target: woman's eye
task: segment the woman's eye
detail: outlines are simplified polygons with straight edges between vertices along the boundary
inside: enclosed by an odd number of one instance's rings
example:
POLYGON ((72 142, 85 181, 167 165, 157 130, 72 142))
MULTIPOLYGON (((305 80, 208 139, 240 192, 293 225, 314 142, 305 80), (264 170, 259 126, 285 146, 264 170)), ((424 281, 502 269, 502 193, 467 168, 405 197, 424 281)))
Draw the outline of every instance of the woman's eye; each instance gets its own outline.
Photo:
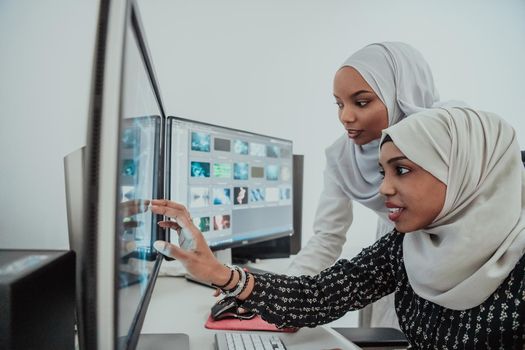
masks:
POLYGON ((335 102, 335 104, 339 107, 337 108, 342 109, 343 108, 343 104, 339 102, 335 102))
POLYGON ((356 104, 357 106, 361 107, 365 107, 368 103, 368 101, 362 100, 361 101, 357 101, 356 104))
POLYGON ((385 176, 385 171, 382 169, 380 169, 379 172, 380 175, 383 179, 385 176))
POLYGON ((397 174, 400 175, 404 175, 410 172, 410 170, 404 167, 397 167, 396 170, 397 174))

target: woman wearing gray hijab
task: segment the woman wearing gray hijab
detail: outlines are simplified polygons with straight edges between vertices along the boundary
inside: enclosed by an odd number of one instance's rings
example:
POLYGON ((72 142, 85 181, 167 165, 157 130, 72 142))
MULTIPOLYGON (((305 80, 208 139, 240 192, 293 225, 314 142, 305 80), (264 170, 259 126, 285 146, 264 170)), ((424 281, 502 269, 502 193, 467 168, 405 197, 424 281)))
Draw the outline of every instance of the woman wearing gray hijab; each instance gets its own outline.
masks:
POLYGON ((184 228, 192 233, 195 244, 192 250, 184 250, 167 242, 157 241, 153 246, 164 254, 179 259, 193 276, 220 286, 225 294, 238 299, 241 306, 257 313, 265 320, 280 327, 312 327, 333 321, 351 310, 358 309, 388 294, 395 295, 395 307, 401 328, 410 344, 414 349, 524 349, 525 342, 525 170, 522 164, 515 130, 497 115, 465 108, 439 108, 420 112, 384 130, 379 159, 379 170, 383 178, 379 189, 390 220, 396 228, 349 261, 343 259, 315 276, 292 276, 246 273, 241 268, 224 266, 214 257, 203 236, 193 224, 186 209, 182 205, 164 200, 153 200, 151 211, 177 219, 159 223, 162 227, 184 228))
MULTIPOLYGON (((314 235, 291 263, 287 273, 291 275, 314 275, 333 264, 340 257, 346 238, 347 232, 353 220, 353 200, 374 211, 378 216, 376 239, 381 237, 392 230, 393 226, 388 222, 387 211, 379 193, 381 178, 378 171, 378 148, 382 130, 397 123, 409 115, 429 108, 443 106, 464 106, 456 101, 440 102, 429 65, 420 53, 408 44, 397 42, 384 42, 369 45, 351 55, 336 73, 334 80, 334 96, 339 109, 339 118, 345 130, 345 134, 326 150, 326 167, 324 173, 324 184, 314 220, 314 235)), ((373 326, 389 326, 398 327, 392 299, 387 298, 374 304, 371 321, 373 326)))

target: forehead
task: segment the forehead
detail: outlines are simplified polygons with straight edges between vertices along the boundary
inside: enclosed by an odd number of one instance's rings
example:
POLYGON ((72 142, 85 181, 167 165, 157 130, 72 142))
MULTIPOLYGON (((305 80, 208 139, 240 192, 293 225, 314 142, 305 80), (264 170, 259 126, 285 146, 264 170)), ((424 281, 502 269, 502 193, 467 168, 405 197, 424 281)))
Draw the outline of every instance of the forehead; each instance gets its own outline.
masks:
POLYGON ((387 141, 381 146, 379 158, 379 163, 386 167, 388 160, 397 157, 405 156, 399 149, 392 141, 387 141))
POLYGON ((373 93, 375 92, 373 90, 358 71, 354 68, 349 66, 345 66, 338 70, 335 75, 334 80, 334 94, 338 95, 350 95, 360 90, 367 90, 373 93))

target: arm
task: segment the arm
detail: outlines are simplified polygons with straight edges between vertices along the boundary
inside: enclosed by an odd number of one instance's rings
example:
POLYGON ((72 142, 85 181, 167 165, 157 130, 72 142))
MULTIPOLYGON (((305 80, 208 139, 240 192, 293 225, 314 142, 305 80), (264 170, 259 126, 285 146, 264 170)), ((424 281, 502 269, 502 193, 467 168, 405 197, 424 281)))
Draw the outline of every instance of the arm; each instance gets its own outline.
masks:
MULTIPOLYGON (((281 327, 288 326, 298 327, 313 326, 329 322, 341 316, 348 311, 360 308, 394 291, 396 286, 394 273, 397 269, 393 267, 397 260, 392 253, 392 247, 401 245, 402 238, 395 233, 390 233, 370 247, 365 249, 351 261, 342 260, 332 267, 315 276, 290 277, 282 275, 252 275, 237 298, 244 302, 244 306, 260 314, 262 318, 281 327)), ((228 290, 234 289, 241 274, 234 274, 233 280, 231 270, 219 262, 208 247, 202 233, 195 227, 185 207, 177 203, 165 200, 152 200, 151 212, 172 217, 177 221, 162 221, 158 224, 163 227, 175 228, 179 233, 181 227, 191 233, 193 240, 190 248, 186 250, 167 242, 156 241, 154 247, 165 255, 178 259, 190 273, 200 280, 209 282, 228 290)))
POLYGON ((263 319, 280 327, 311 327, 330 322, 341 317, 348 311, 359 309, 393 292, 396 286, 395 274, 397 262, 392 253, 393 248, 401 245, 402 239, 397 233, 390 233, 371 246, 365 249, 357 256, 351 260, 340 260, 330 268, 325 270, 316 276, 305 276, 293 277, 269 274, 255 275, 255 282, 251 294, 243 303, 243 307, 259 313, 263 319))
POLYGON ((332 265, 339 257, 346 239, 346 234, 353 220, 352 205, 352 200, 343 192, 334 179, 331 171, 327 168, 324 173, 324 186, 317 209, 314 221, 314 235, 302 249, 292 262, 287 271, 288 275, 300 275, 304 274, 313 275, 332 265))

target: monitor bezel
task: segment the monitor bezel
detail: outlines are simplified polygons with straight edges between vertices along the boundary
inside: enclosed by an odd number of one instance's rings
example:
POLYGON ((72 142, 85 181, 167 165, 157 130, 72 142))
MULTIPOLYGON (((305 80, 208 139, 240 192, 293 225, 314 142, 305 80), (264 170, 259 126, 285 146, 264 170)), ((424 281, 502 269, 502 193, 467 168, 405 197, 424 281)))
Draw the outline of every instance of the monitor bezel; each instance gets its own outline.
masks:
MULTIPOLYGON (((141 56, 154 93, 161 116, 161 136, 157 180, 159 187, 158 198, 164 197, 165 129, 166 119, 161 97, 151 59, 144 36, 137 5, 135 0, 101 0, 99 8, 87 132, 85 181, 84 188, 85 199, 84 206, 85 229, 83 235, 82 251, 84 270, 80 278, 83 287, 81 300, 83 319, 80 325, 83 341, 79 349, 116 349, 119 345, 118 332, 118 301, 119 285, 117 268, 119 255, 117 208, 119 203, 118 182, 119 137, 122 127, 122 104, 126 34, 130 26, 137 40, 141 56)), ((143 323, 163 258, 161 254, 156 254, 148 284, 141 299, 127 337, 126 349, 134 349, 137 345, 143 323)), ((159 230, 159 239, 165 239, 166 230, 159 230)))

